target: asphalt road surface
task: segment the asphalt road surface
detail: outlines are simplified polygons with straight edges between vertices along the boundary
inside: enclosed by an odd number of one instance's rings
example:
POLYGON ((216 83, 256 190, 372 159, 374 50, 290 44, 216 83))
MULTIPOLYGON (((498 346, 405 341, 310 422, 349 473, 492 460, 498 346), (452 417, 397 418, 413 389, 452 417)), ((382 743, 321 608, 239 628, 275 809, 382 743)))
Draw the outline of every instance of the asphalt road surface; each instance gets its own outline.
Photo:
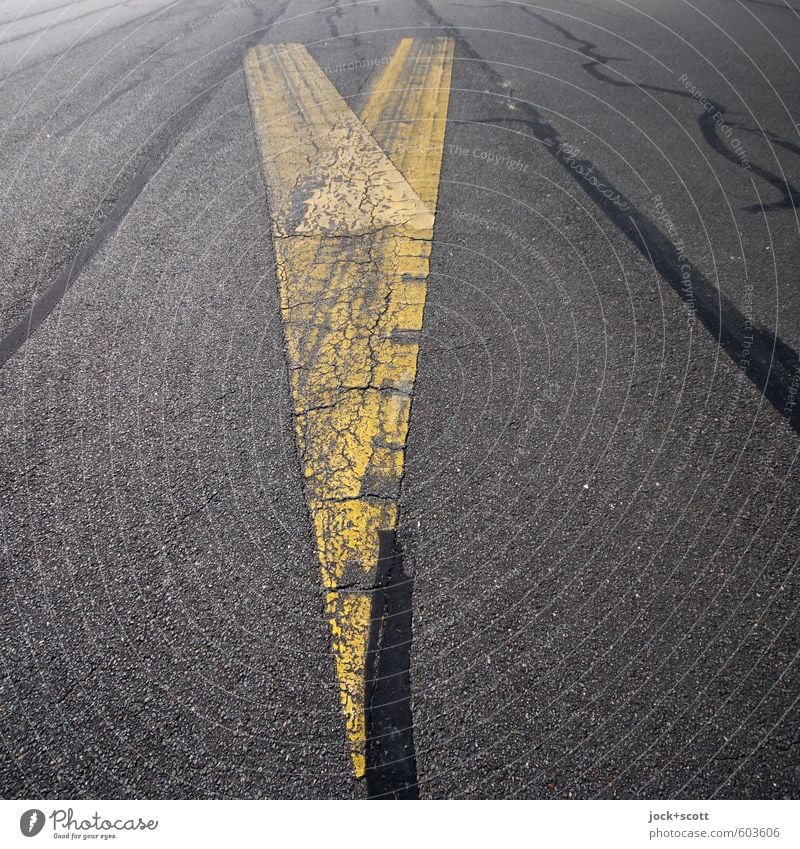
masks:
POLYGON ((424 798, 785 798, 799 792, 798 541, 800 414, 800 257, 797 208, 800 203, 800 6, 797 0, 553 0, 549 2, 237 0, 0 0, 0 537, 2 544, 0 791, 3 797, 116 798, 365 798, 369 791, 345 732, 343 687, 310 507, 306 448, 294 438, 298 401, 278 271, 286 267, 300 289, 320 265, 300 269, 275 249, 283 237, 270 186, 269 135, 283 126, 254 108, 243 63, 254 45, 302 45, 349 109, 363 116, 402 39, 453 46, 432 248, 422 262, 427 292, 397 506, 396 539, 413 592, 395 598, 413 720, 413 792, 424 798))

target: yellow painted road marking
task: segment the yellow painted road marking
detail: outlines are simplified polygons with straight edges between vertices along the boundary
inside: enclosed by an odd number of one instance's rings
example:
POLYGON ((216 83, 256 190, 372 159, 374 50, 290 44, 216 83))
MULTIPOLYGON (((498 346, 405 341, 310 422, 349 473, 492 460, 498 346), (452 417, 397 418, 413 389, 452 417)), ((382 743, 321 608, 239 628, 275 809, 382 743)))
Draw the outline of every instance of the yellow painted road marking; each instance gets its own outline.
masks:
POLYGON ((407 38, 401 41, 392 58, 372 85, 369 99, 359 115, 381 148, 390 158, 429 208, 435 212, 438 197, 439 181, 450 89, 454 43, 449 37, 424 40, 407 38))
POLYGON ((378 552, 378 530, 395 528, 425 297, 449 95, 453 48, 451 38, 427 40, 404 39, 371 88, 359 120, 301 44, 262 45, 252 49, 244 59, 248 91, 268 189, 298 448, 326 594, 326 607, 354 771, 358 778, 365 773, 365 664, 378 552))

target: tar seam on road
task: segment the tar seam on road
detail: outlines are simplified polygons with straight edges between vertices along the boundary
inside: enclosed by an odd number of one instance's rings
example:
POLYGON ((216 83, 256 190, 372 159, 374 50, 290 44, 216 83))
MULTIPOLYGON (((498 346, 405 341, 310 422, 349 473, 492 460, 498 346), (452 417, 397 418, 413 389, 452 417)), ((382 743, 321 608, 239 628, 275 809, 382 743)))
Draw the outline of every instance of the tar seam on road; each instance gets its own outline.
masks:
POLYGON ((368 799, 419 799, 411 704, 410 656, 412 638, 412 613, 413 579, 403 572, 402 552, 397 543, 395 531, 382 529, 379 533, 379 551, 377 586, 372 595, 371 625, 367 656, 366 691, 366 782, 368 799))

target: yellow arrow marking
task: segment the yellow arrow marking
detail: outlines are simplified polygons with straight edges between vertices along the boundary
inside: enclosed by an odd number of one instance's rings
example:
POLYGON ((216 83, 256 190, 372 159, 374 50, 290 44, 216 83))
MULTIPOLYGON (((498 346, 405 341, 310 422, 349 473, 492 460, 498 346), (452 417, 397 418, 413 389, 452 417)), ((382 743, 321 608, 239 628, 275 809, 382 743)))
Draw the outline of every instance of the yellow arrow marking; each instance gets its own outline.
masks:
POLYGON ((450 86, 453 40, 441 38, 428 41, 404 39, 373 85, 359 120, 302 45, 263 45, 252 49, 245 58, 247 86, 268 189, 298 448, 322 572, 343 710, 355 775, 362 778, 365 768, 365 663, 378 550, 378 530, 395 527, 424 304, 450 86))

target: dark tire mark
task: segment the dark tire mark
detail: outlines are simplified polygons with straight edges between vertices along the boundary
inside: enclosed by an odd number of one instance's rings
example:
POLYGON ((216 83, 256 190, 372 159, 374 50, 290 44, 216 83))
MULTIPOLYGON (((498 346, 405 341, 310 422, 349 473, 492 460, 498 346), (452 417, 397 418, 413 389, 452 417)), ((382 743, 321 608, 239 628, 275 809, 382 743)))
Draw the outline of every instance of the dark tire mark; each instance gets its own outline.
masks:
MULTIPOLYGON (((9 80, 43 64, 57 62, 77 48, 82 47, 111 34, 131 27, 139 23, 134 32, 157 20, 162 24, 173 17, 183 13, 187 7, 186 0, 173 0, 175 1, 154 12, 149 12, 104 30, 86 38, 80 37, 63 52, 45 56, 24 66, 10 71, 0 82, 0 87, 9 80)), ((206 14, 205 10, 201 10, 199 14, 190 20, 198 20, 206 14)), ((117 50, 125 39, 123 39, 113 47, 117 50)), ((162 47, 174 40, 170 38, 162 47)))
MULTIPOLYGON (((0 342, 0 368, 15 354, 50 314, 81 273, 83 269, 103 245, 107 237, 115 231, 147 184, 165 162, 200 110, 207 104, 215 90, 212 86, 180 110, 168 121, 151 147, 143 164, 120 195, 110 212, 90 238, 78 250, 67 267, 53 280, 34 304, 0 342)), ((98 206, 102 205, 107 199, 107 194, 100 201, 98 206)))
POLYGON ((146 81, 150 74, 136 79, 122 86, 116 85, 110 93, 103 98, 91 111, 75 119, 61 129, 52 133, 57 137, 62 137, 69 134, 74 130, 80 127, 87 121, 99 114, 106 108, 112 104, 126 93, 133 90, 146 81))
MULTIPOLYGON (((685 288, 681 270, 680 252, 672 241, 613 184, 594 163, 586 159, 567 159, 559 154, 560 134, 533 105, 518 99, 517 105, 527 118, 496 118, 498 130, 503 123, 521 123, 528 129, 531 137, 543 143, 544 147, 604 215, 634 246, 687 305, 692 308, 696 317, 738 367, 744 351, 748 352, 743 373, 759 390, 796 433, 800 434, 800 405, 789 404, 793 380, 800 369, 800 359, 795 351, 769 330, 756 326, 709 280, 692 266, 690 289, 685 288), (624 210, 610 201, 597 188, 578 174, 579 167, 586 173, 592 173, 629 208, 624 210)), ((415 0, 448 34, 455 38, 461 54, 478 64, 499 89, 502 79, 495 69, 475 51, 459 30, 444 21, 427 0, 415 0)))
MULTIPOLYGON (((576 51, 591 60, 581 66, 599 82, 619 88, 634 88, 668 94, 690 100, 696 100, 689 91, 614 79, 601 72, 600 68, 606 66, 611 61, 630 61, 624 58, 606 56, 596 51, 599 45, 575 35, 570 30, 523 6, 515 7, 554 29, 570 41, 581 45, 576 51)), ((800 191, 785 179, 750 161, 749 170, 774 188, 783 195, 782 199, 766 205, 759 203, 746 207, 744 211, 752 213, 765 212, 781 209, 794 209, 800 206, 800 191)), ((742 163, 720 138, 714 112, 705 109, 697 118, 698 126, 705 141, 712 151, 740 167, 742 163)), ((709 104, 721 118, 727 114, 727 108, 717 101, 707 98, 709 104)))
POLYGON ((0 46, 4 46, 45 32, 54 31, 60 27, 64 26, 90 16, 119 7, 124 6, 126 2, 116 2, 84 13, 71 18, 55 21, 50 25, 32 30, 29 32, 6 40, 0 41, 0 46))
MULTIPOLYGON (((259 40, 263 29, 272 25, 283 13, 291 0, 284 0, 249 38, 241 52, 234 57, 210 83, 199 85, 200 93, 191 99, 165 123, 146 153, 144 162, 123 191, 119 194, 113 207, 94 233, 77 251, 67 266, 48 286, 32 306, 0 341, 0 369, 19 350, 50 314, 78 277, 85 266, 95 255, 123 220, 149 181, 159 170, 202 110, 220 86, 232 75, 241 71, 241 57, 249 45, 259 40)), ((98 203, 98 208, 109 201, 107 192, 98 203)))
POLYGON ((75 0, 64 0, 66 1, 50 8, 11 18, 0 21, 0 26, 4 26, 21 22, 38 16, 56 11, 61 8, 75 4, 75 0))
POLYGON ((336 18, 342 19, 343 15, 342 9, 339 6, 339 0, 334 0, 332 5, 324 13, 324 18, 330 30, 332 37, 338 38, 340 34, 335 19, 336 18))

